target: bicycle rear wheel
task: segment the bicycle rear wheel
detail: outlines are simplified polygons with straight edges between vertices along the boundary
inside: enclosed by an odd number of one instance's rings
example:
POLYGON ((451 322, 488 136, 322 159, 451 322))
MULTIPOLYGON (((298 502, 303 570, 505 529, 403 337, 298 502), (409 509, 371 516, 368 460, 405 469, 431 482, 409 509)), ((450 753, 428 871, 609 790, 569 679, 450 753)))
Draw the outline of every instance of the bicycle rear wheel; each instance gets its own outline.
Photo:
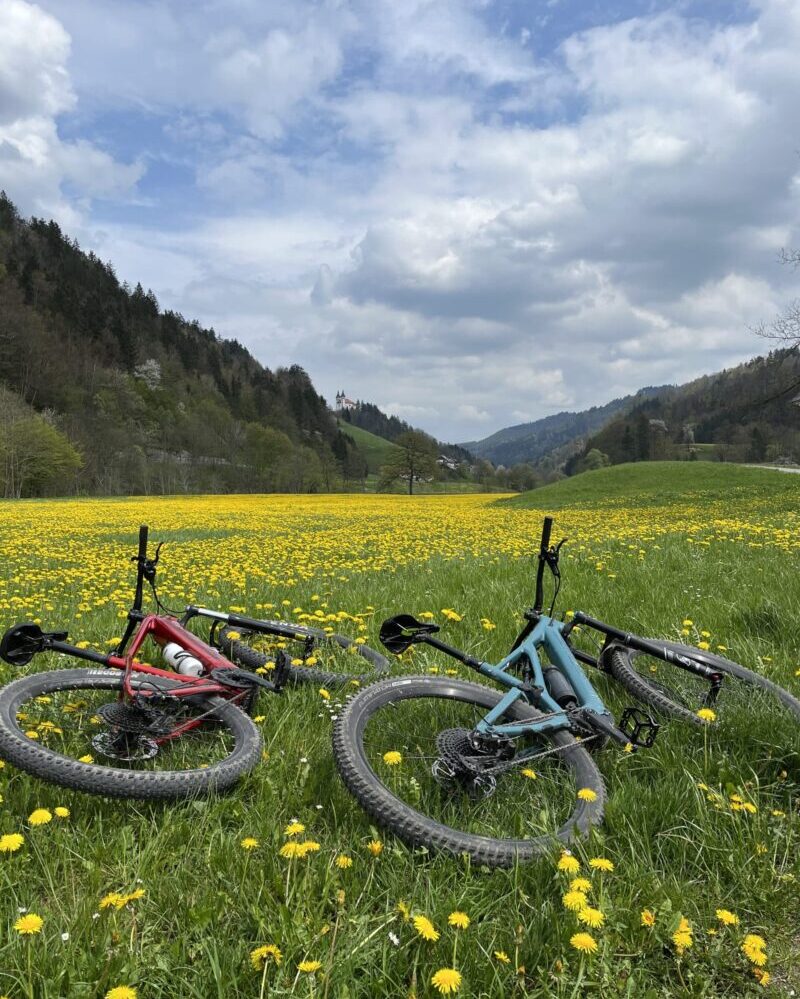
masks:
POLYGON ((230 659, 251 670, 270 671, 274 668, 276 654, 281 649, 291 656, 292 662, 288 675, 288 682, 294 684, 309 683, 330 687, 340 687, 353 683, 371 682, 389 670, 389 663, 386 657, 362 643, 338 634, 330 634, 318 629, 278 622, 264 621, 265 626, 272 624, 283 632, 289 627, 295 636, 289 639, 279 634, 241 631, 225 624, 219 629, 218 648, 230 659))
POLYGON ((259 762, 262 746, 261 733, 249 717, 234 704, 219 697, 197 698, 192 705, 169 695, 181 682, 132 673, 131 680, 135 693, 161 695, 152 707, 138 710, 128 701, 119 700, 124 686, 121 670, 73 669, 32 674, 16 680, 0 690, 0 756, 17 767, 48 782, 89 793, 136 799, 176 799, 225 791, 259 762), (164 738, 177 726, 191 719, 203 719, 203 725, 173 739, 164 738))
POLYGON ((608 658, 608 670, 633 696, 664 716, 673 717, 697 726, 705 725, 705 719, 698 712, 709 706, 719 721, 729 724, 741 723, 746 729, 760 716, 774 729, 784 723, 795 728, 800 720, 800 700, 768 678, 720 656, 689 646, 652 639, 665 648, 707 666, 723 675, 723 683, 716 700, 707 705, 710 684, 704 679, 662 659, 622 646, 614 646, 608 658))
MULTIPOLYGON (((468 770, 477 759, 470 737, 479 721, 504 694, 481 685, 432 676, 383 680, 354 696, 335 723, 332 742, 335 760, 344 783, 370 816, 411 846, 468 854, 475 862, 492 866, 508 866, 554 849, 558 842, 567 843, 601 821, 605 796, 602 778, 592 758, 567 731, 521 737, 496 755, 484 754, 476 770, 468 770)), ((540 717, 530 705, 515 704, 503 721, 540 717)))

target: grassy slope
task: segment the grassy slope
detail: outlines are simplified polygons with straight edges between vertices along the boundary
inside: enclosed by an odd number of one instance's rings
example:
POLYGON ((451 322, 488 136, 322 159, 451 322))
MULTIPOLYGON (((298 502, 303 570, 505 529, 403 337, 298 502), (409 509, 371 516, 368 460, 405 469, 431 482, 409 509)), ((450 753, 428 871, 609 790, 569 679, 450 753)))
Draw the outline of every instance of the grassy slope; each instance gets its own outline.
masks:
POLYGON ((800 498, 800 476, 779 473, 771 469, 752 468, 739 465, 704 462, 650 462, 625 464, 583 473, 500 502, 518 508, 561 509, 574 506, 618 504, 633 505, 665 505, 691 496, 704 502, 762 496, 767 491, 783 509, 800 498))
POLYGON ((338 420, 339 429, 354 441, 367 460, 369 474, 378 474, 381 465, 385 464, 395 447, 391 442, 358 427, 352 425, 345 421, 338 420))

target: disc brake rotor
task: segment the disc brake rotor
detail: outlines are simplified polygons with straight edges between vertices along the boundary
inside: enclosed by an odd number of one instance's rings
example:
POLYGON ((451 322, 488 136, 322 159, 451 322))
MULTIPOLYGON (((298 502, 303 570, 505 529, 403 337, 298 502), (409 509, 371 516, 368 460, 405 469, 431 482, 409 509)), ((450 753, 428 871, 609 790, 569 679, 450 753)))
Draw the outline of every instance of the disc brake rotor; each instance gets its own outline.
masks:
POLYGON ((114 729, 95 735, 91 741, 96 752, 108 758, 125 762, 141 761, 151 759, 158 753, 159 747, 155 740, 144 735, 114 729))

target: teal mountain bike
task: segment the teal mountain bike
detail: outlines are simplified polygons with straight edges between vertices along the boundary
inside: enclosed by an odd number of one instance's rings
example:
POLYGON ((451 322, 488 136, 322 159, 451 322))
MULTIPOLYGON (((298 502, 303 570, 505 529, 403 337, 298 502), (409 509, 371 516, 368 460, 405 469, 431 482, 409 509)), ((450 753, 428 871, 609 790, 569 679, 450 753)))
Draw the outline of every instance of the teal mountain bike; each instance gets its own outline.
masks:
POLYGON ((607 791, 592 753, 612 740, 631 752, 652 747, 663 719, 675 716, 701 725, 722 711, 725 717, 745 714, 745 725, 759 708, 766 713, 771 729, 783 717, 797 731, 800 701, 768 679, 730 661, 697 648, 635 636, 578 612, 567 622, 552 617, 560 583, 559 556, 564 540, 551 547, 552 518, 545 518, 540 545, 534 606, 525 612, 525 624, 508 654, 497 665, 482 661, 435 638, 438 627, 403 614, 384 621, 379 637, 387 649, 400 655, 413 644, 427 644, 498 684, 499 690, 446 675, 407 676, 382 680, 355 695, 336 719, 332 746, 341 778, 370 816, 412 846, 469 855, 474 861, 491 866, 509 866, 579 837, 602 820, 607 791), (609 673, 653 714, 640 707, 627 707, 616 721, 581 667, 581 662, 609 673), (578 624, 602 634, 602 649, 596 655, 575 647, 570 636, 578 624), (553 573, 555 588, 548 614, 543 613, 543 580, 546 567, 553 573))

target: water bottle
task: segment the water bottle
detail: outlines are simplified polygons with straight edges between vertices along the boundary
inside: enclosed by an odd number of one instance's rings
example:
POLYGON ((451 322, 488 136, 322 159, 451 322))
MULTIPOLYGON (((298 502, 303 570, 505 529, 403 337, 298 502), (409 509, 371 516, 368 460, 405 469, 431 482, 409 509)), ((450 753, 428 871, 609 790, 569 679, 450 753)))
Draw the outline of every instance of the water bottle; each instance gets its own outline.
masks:
POLYGON ((174 669, 181 674, 198 677, 204 672, 204 665, 195 657, 176 643, 170 642, 164 646, 162 652, 164 660, 174 669))

